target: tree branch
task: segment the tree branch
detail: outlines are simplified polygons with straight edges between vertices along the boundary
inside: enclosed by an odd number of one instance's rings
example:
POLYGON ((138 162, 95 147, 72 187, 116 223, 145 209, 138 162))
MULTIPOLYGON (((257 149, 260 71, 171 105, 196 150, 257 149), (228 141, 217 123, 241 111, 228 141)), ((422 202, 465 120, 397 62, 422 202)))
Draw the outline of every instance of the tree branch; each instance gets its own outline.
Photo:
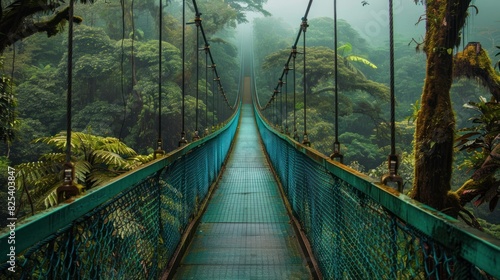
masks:
MULTIPOLYGON (((25 6, 20 4, 13 6, 9 6, 9 10, 4 13, 0 24, 0 54, 9 46, 20 40, 28 37, 36 33, 46 32, 48 37, 54 36, 62 30, 62 26, 66 23, 69 18, 69 6, 55 14, 50 20, 27 24, 26 22, 26 18, 40 12, 48 11, 54 9, 60 5, 55 4, 44 6, 25 6)), ((72 20, 76 23, 81 23, 83 18, 74 16, 72 20)))
POLYGON ((496 73, 494 68, 493 68, 491 60, 485 50, 482 48, 480 43, 476 42, 470 42, 463 51, 456 54, 454 58, 454 67, 453 72, 454 78, 464 77, 477 79, 484 86, 489 89, 495 100, 500 101, 500 76, 496 73))

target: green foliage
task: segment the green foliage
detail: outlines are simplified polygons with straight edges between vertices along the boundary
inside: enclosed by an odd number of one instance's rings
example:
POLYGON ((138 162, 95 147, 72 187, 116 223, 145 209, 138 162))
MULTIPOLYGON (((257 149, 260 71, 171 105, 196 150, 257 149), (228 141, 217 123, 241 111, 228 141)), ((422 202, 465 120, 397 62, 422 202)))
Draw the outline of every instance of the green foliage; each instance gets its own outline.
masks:
POLYGON ((25 73, 29 78, 20 82, 17 88, 19 104, 19 118, 30 118, 38 120, 44 125, 50 134, 55 133, 60 130, 64 123, 65 101, 63 94, 64 91, 62 87, 57 68, 48 65, 42 68, 32 67, 25 69, 25 73))
POLYGON ((351 132, 346 132, 340 135, 339 140, 342 144, 344 157, 349 162, 363 162, 363 165, 369 168, 372 168, 378 164, 382 155, 380 152, 380 148, 376 145, 367 140, 363 135, 351 132))
MULTIPOLYGON (((465 108, 473 109, 480 114, 471 119, 473 126, 458 130, 464 134, 457 138, 457 146, 460 151, 465 150, 468 152, 473 152, 479 150, 484 153, 485 158, 495 147, 494 141, 496 137, 500 132, 500 124, 497 122, 500 117, 500 104, 496 102, 489 102, 483 97, 481 97, 479 102, 470 102, 464 105, 465 108)), ((483 163, 479 162, 469 167, 476 169, 483 163)))
MULTIPOLYGON (((367 59, 360 56, 349 54, 351 53, 353 49, 351 44, 349 43, 345 43, 345 44, 337 48, 337 51, 346 61, 359 62, 371 68, 376 69, 378 67, 367 59)), ((347 66, 351 66, 348 63, 347 66)))
POLYGON ((18 130, 17 137, 13 143, 12 143, 10 159, 13 165, 19 164, 23 162, 27 162, 36 161, 41 154, 47 153, 51 151, 50 147, 43 144, 35 144, 30 142, 35 138, 43 137, 48 135, 48 130, 46 126, 41 122, 37 119, 23 118, 19 120, 19 126, 18 130))
MULTIPOLYGON (((17 108, 17 102, 15 97, 12 91, 12 84, 10 79, 3 74, 0 83, 0 140, 4 143, 9 147, 15 137, 15 132, 18 125, 16 106, 17 108)), ((9 155, 8 149, 6 155, 9 155)))
POLYGON ((497 173, 500 168, 500 125, 498 121, 500 118, 500 103, 496 102, 487 102, 485 98, 481 98, 479 102, 469 102, 465 107, 478 111, 480 114, 472 119, 473 126, 461 129, 462 135, 456 139, 457 147, 461 151, 465 151, 472 155, 465 160, 461 167, 466 167, 474 171, 471 177, 472 181, 466 182, 462 188, 458 191, 461 195, 464 202, 468 202, 479 195, 479 197, 473 204, 477 206, 489 201, 490 212, 496 208, 500 195, 500 180, 497 173))
POLYGON ((412 104, 411 105, 411 114, 404 120, 407 120, 408 123, 416 123, 418 117, 418 113, 420 109, 420 102, 421 101, 417 100, 412 104))
POLYGON ((358 62, 359 62, 374 69, 377 69, 377 67, 376 65, 372 63, 368 60, 362 57, 354 55, 350 55, 345 58, 345 59, 349 61, 358 62))
MULTIPOLYGON (((1 11, 0 20, 0 53, 3 53, 6 48, 16 42, 37 33, 42 32, 46 33, 49 38, 61 32, 68 21, 69 15, 69 7, 65 7, 64 9, 60 9, 61 6, 65 5, 65 1, 61 0, 27 0, 13 0, 10 4, 5 6, 1 11), (51 14, 52 18, 43 17, 43 15, 51 14)), ((73 16, 72 21, 76 23, 81 23, 82 19, 77 16, 73 16)), ((94 2, 94 0, 80 0, 79 2, 85 4, 94 2)))
POLYGON ((104 135, 108 136, 115 135, 120 129, 121 123, 123 116, 123 108, 117 104, 109 103, 101 100, 93 102, 87 105, 82 109, 74 112, 72 119, 72 125, 74 130, 84 131, 89 130, 98 135, 104 135))
POLYGON ((498 239, 500 239, 500 225, 498 224, 494 224, 490 223, 485 220, 481 219, 478 219, 478 220, 482 227, 484 231, 490 234, 498 239))
MULTIPOLYGON (((0 201, 5 202, 7 201, 7 194, 8 188, 7 190, 8 182, 8 174, 7 170, 10 165, 10 163, 9 159, 5 156, 0 156, 0 171, 1 169, 0 176, 0 201)), ((0 210, 0 227, 3 227, 7 225, 8 209, 7 207, 2 207, 0 210)))
MULTIPOLYGON (((229 0, 225 1, 219 1, 225 3, 226 3, 238 13, 236 19, 239 24, 248 22, 246 15, 247 12, 254 12, 259 13, 265 16, 270 16, 271 14, 265 10, 263 6, 268 0, 229 0)), ((216 1, 211 1, 210 5, 216 1)))
MULTIPOLYGON (((117 139, 112 137, 103 137, 81 132, 72 132, 71 143, 72 161, 75 167, 75 183, 83 189, 90 189, 100 185, 112 178, 124 172, 133 169, 151 158, 142 156, 136 158, 137 155, 135 151, 117 139)), ((54 136, 37 138, 33 143, 43 143, 53 148, 55 152, 44 153, 36 162, 23 163, 17 166, 17 182, 18 188, 22 191, 27 187, 37 209, 43 204, 47 207, 55 205, 57 201, 55 191, 62 183, 62 168, 65 161, 66 139, 66 133, 60 133, 54 136)))
MULTIPOLYGON (((307 52, 307 65, 306 63, 307 78, 306 82, 310 91, 322 89, 317 85, 323 85, 332 79, 332 72, 335 56, 335 52, 331 49, 324 47, 310 47, 307 52)), ((361 90, 366 92, 378 99, 383 100, 388 100, 389 92, 387 86, 367 79, 359 70, 347 64, 345 59, 339 59, 338 67, 339 80, 339 88, 344 91, 350 91, 361 90)), ((263 64, 264 70, 271 70, 275 67, 276 62, 287 57, 288 50, 283 50, 267 56, 263 64)))
MULTIPOLYGON (((316 18, 313 18, 308 21, 310 27, 307 32, 308 34, 308 38, 307 45, 313 47, 322 46, 334 49, 334 32, 332 28, 334 24, 334 19, 329 17, 320 17, 316 18)), ((342 19, 337 20, 338 42, 338 46, 350 46, 353 53, 357 53, 368 54, 370 50, 369 43, 346 21, 342 19)), ((344 54, 340 55, 344 57, 344 54)))
MULTIPOLYGON (((307 90, 307 118, 308 134, 314 148, 327 155, 331 154, 334 134, 334 113, 332 109, 334 102, 334 61, 338 59, 339 117, 339 131, 342 135, 347 132, 356 134, 355 140, 345 135, 347 143, 341 141, 342 151, 347 162, 356 162, 369 168, 375 168, 386 156, 382 148, 388 143, 382 143, 388 130, 382 128, 386 113, 383 109, 388 100, 389 90, 387 86, 366 77, 358 67, 374 72, 375 63, 368 61, 369 53, 364 50, 370 50, 363 38, 345 22, 339 23, 339 33, 344 34, 343 39, 349 38, 355 45, 343 40, 339 48, 337 58, 332 47, 333 43, 333 33, 330 27, 333 23, 333 19, 327 18, 319 18, 309 20, 307 56, 307 63, 306 67, 307 75, 306 84, 307 90), (355 56, 350 53, 354 51, 364 53, 355 56), (357 153, 354 147, 361 149, 357 153)), ((281 48, 279 42, 286 46, 292 42, 294 33, 284 28, 280 29, 276 36, 270 36, 264 30, 280 27, 280 20, 273 20, 273 24, 260 26, 255 39, 258 54, 269 53, 266 57, 256 61, 264 71, 259 71, 257 83, 261 100, 268 100, 267 95, 272 92, 266 88, 275 87, 277 80, 277 74, 282 72, 285 59, 289 56, 290 50, 286 48, 281 48), (262 41, 267 43, 259 48, 262 41), (271 52, 275 48, 280 50, 271 52)), ((296 110, 299 135, 301 133, 303 118, 303 78, 302 57, 298 55, 295 66, 297 101, 293 107, 291 100, 292 86, 292 74, 288 74, 288 93, 289 111, 288 121, 289 129, 293 130, 293 108, 296 110)), ((278 119, 269 108, 265 113, 267 118, 273 121, 278 119)))

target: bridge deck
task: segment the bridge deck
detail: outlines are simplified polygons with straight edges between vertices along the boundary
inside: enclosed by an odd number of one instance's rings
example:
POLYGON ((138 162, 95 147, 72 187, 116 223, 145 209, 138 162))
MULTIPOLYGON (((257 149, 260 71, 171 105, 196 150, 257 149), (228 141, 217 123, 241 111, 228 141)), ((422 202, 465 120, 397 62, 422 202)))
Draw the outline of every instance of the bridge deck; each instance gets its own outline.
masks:
POLYGON ((310 274, 296 238, 277 186, 259 141, 252 108, 250 104, 243 104, 242 117, 234 147, 223 175, 206 211, 202 217, 193 239, 173 279, 310 279, 310 274))

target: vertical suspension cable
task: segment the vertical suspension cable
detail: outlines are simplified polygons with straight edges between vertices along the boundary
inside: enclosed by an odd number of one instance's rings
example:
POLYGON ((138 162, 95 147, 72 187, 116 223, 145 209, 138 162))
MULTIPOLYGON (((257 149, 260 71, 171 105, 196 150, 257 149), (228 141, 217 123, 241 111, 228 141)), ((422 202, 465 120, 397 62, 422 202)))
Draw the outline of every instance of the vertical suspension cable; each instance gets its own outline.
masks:
POLYGON ((208 68, 209 70, 208 62, 208 51, 209 45, 207 44, 205 44, 205 89, 205 129, 204 136, 206 136, 209 134, 208 123, 208 68))
MULTIPOLYGON (((219 98, 216 99, 217 107, 216 105, 217 111, 217 122, 218 126, 219 126, 221 118, 221 101, 220 103, 219 98)), ((222 97, 218 95, 221 93, 220 78, 218 77, 216 77, 217 83, 217 96, 222 97)))
POLYGON ((297 48, 295 44, 292 48, 293 69, 293 104, 294 110, 293 117, 294 133, 293 138, 297 141, 299 141, 299 138, 297 128, 296 106, 296 66, 297 48))
POLYGON ((181 124, 182 129, 181 134, 181 138, 178 145, 181 147, 187 144, 187 141, 185 137, 185 82, 185 36, 186 38, 185 30, 186 28, 185 23, 186 5, 185 0, 183 0, 182 3, 182 58, 182 94, 181 115, 181 119, 182 117, 181 124))
POLYGON ((285 106, 285 134, 289 135, 288 118, 288 71, 290 70, 289 67, 288 62, 285 67, 285 106))
POLYGON ((216 131, 215 130, 215 113, 216 109, 215 102, 215 81, 216 83, 215 74, 215 67, 216 67, 213 63, 212 66, 212 132, 216 131))
POLYGON ((279 125, 281 133, 283 133, 284 129, 283 131, 283 81, 281 77, 279 80, 280 90, 279 88, 280 98, 280 120, 279 125))
POLYGON ((131 12, 131 26, 132 30, 131 49, 131 57, 132 77, 132 91, 137 81, 135 69, 136 69, 135 60, 135 34, 136 30, 135 29, 134 10, 134 0, 131 0, 130 10, 131 12))
POLYGON ((339 116, 338 87, 338 38, 338 33, 337 26, 338 28, 337 15, 337 2, 338 1, 334 0, 334 60, 335 58, 334 65, 334 69, 335 77, 334 81, 335 99, 335 138, 333 148, 333 152, 330 156, 331 160, 338 159, 339 162, 343 163, 343 156, 340 152, 340 145, 338 137, 339 136, 339 132, 338 128, 339 124, 338 120, 339 116))
MULTIPOLYGON (((10 89, 10 94, 12 96, 8 98, 8 103, 13 102, 14 98, 14 77, 15 71, 16 51, 16 45, 15 41, 12 45, 12 62, 11 75, 9 83, 10 89)), ((11 143, 10 138, 11 140, 11 136, 7 136, 6 140, 7 149, 6 158, 10 158, 11 143)), ((13 135, 9 131, 8 134, 13 135)), ((7 92, 7 90, 4 91, 7 92)))
POLYGON ((304 109, 303 114, 304 112, 304 118, 303 122, 304 126, 304 131, 302 144, 309 146, 311 145, 311 144, 308 137, 307 130, 307 97, 306 68, 306 33, 308 25, 306 16, 302 20, 303 42, 303 93, 304 109))
POLYGON ((158 33, 159 39, 159 52, 158 50, 159 55, 158 60, 159 67, 158 78, 158 101, 159 105, 158 112, 158 131, 157 148, 154 152, 154 159, 159 154, 163 154, 165 153, 162 148, 162 35, 163 15, 163 11, 162 0, 159 0, 159 35, 158 33))
POLYGON ((197 12, 195 19, 196 29, 196 82, 196 90, 195 119, 196 119, 195 130, 193 138, 193 141, 200 139, 198 126, 199 112, 199 50, 199 37, 201 18, 200 19, 201 14, 197 12))
POLYGON ((384 185, 390 182, 397 184, 397 188, 399 192, 403 192, 403 181, 401 177, 397 174, 399 163, 398 155, 396 154, 395 131, 395 95, 394 90, 395 86, 394 77, 394 41, 393 4, 393 0, 389 0, 389 18, 390 40, 390 97, 391 115, 390 119, 391 125, 391 153, 388 157, 388 165, 389 173, 382 176, 381 180, 384 185))
POLYGON ((122 25, 122 34, 121 49, 120 72, 120 77, 121 91, 123 106, 123 116, 122 123, 120 128, 119 139, 122 139, 123 135, 123 132, 126 120, 127 114, 126 109, 127 111, 127 103, 125 95, 124 76, 124 68, 125 52, 124 48, 125 32, 125 5, 124 0, 120 0, 122 25))
POLYGON ((71 124, 72 116, 72 83, 73 63, 72 59, 73 55, 73 23, 74 1, 70 1, 69 15, 69 19, 68 42, 68 50, 67 73, 67 112, 66 110, 67 116, 67 125, 66 129, 67 133, 65 158, 67 163, 71 162, 71 134, 72 122, 71 124))
POLYGON ((63 185, 57 188, 57 193, 58 201, 60 202, 70 197, 78 194, 79 192, 78 188, 74 185, 75 171, 74 166, 71 161, 71 155, 72 157, 71 149, 72 109, 72 88, 73 82, 72 78, 73 72, 73 28, 74 6, 74 1, 70 1, 68 19, 69 17, 68 40, 67 81, 66 123, 66 135, 67 133, 66 141, 65 162, 63 166, 64 173, 63 174, 63 185))
POLYGON ((272 97, 273 113, 274 122, 275 126, 278 125, 278 121, 277 104, 277 100, 276 98, 278 90, 276 89, 274 89, 272 97))
POLYGON ((10 87, 10 93, 12 97, 14 94, 14 78, 15 70, 16 52, 16 44, 15 41, 12 45, 12 66, 11 70, 10 87))

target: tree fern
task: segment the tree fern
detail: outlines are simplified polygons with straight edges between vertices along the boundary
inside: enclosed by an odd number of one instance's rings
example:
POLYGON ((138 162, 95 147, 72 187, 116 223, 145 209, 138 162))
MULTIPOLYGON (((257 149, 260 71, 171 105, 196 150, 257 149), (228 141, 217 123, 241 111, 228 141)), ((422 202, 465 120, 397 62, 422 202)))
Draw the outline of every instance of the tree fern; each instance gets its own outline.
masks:
MULTIPOLYGON (((153 156, 140 156, 132 149, 118 139, 111 137, 103 137, 81 132, 72 132, 71 139, 72 162, 75 168, 75 184, 81 189, 90 189, 103 184, 114 177, 153 159, 153 156)), ((57 187, 62 186, 62 167, 67 158, 64 152, 66 149, 66 133, 62 132, 52 136, 35 139, 33 143, 44 143, 59 151, 45 154, 40 156, 39 161, 35 162, 21 164, 17 166, 18 174, 18 179, 17 184, 20 189, 28 188, 38 209, 42 206, 51 207, 55 205, 56 191, 57 187)))

